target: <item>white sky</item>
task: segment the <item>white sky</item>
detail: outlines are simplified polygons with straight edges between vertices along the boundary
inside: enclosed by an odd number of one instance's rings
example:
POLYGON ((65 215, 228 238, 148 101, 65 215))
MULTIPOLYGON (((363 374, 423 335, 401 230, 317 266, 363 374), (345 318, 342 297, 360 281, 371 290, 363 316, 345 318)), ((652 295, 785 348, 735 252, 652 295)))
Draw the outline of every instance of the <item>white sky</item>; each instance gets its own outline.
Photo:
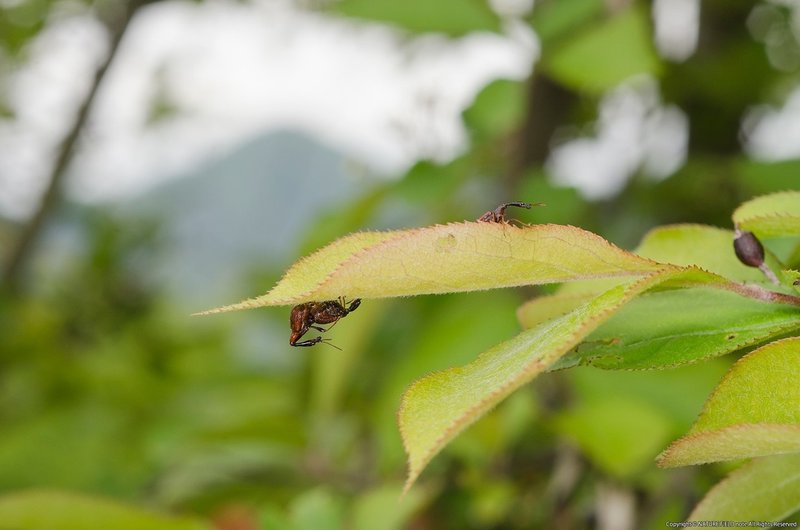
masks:
MULTIPOLYGON (((460 115, 484 85, 496 78, 526 78, 539 51, 536 37, 528 27, 509 18, 504 35, 476 34, 455 41, 432 35, 410 39, 386 27, 336 19, 296 8, 290 0, 259 0, 249 3, 212 0, 201 3, 174 1, 149 5, 135 19, 101 94, 72 169, 69 190, 73 198, 90 201, 120 198, 146 189, 230 149, 253 136, 282 127, 302 130, 385 175, 398 175, 422 156, 446 161, 468 147, 460 115), (146 121, 156 93, 164 94, 177 106, 179 113, 152 125, 146 121)), ((15 120, 0 120, 0 213, 20 219, 29 214, 38 199, 51 158, 105 49, 106 35, 95 20, 74 15, 54 21, 32 46, 29 64, 10 79, 8 89, 15 120)), ((662 105, 654 80, 634 80, 605 96, 592 135, 577 137, 556 149, 548 165, 556 182, 576 186, 590 199, 614 195, 640 166, 657 178, 665 178, 685 161, 688 125, 680 109, 662 105)), ((800 91, 782 108, 755 107, 743 125, 750 154, 769 160, 800 156, 800 91)), ((698 37, 699 0, 657 0, 654 6, 656 46, 668 60, 683 61, 693 53, 698 37)), ((493 0, 492 5, 507 14, 523 12, 531 6, 527 0, 493 0)))
MULTIPOLYGON (((302 11, 286 1, 265 1, 257 3, 209 2, 205 3, 169 2, 149 6, 134 20, 96 105, 82 153, 74 163, 70 189, 81 200, 98 200, 121 197, 146 188, 263 131, 285 127, 304 130, 372 167, 377 173, 400 173, 422 155, 446 160, 465 148, 465 132, 458 116, 485 84, 498 77, 521 79, 527 76, 538 46, 532 33, 518 28, 505 35, 479 34, 456 40, 429 35, 401 45, 401 34, 376 24, 368 26, 302 11), (178 106, 180 114, 155 124, 147 124, 148 110, 158 89, 178 106)), ((11 84, 11 102, 18 119, 0 123, 0 210, 18 218, 28 213, 41 190, 50 155, 105 48, 105 34, 92 19, 74 17, 52 25, 33 47, 31 64, 16 75, 11 84)))

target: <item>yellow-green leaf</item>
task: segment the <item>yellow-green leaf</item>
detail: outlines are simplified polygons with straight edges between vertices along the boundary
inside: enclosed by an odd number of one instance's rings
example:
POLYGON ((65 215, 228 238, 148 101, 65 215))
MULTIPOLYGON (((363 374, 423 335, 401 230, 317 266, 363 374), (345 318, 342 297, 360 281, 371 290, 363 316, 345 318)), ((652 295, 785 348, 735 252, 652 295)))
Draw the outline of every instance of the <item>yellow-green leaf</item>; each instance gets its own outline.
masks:
POLYGON ((690 515, 689 521, 725 520, 730 521, 780 521, 800 510, 800 454, 789 454, 756 459, 735 470, 725 479, 710 490, 690 515))
POLYGON ((575 31, 587 26, 591 22, 604 16, 608 9, 602 0, 573 0, 569 2, 543 2, 536 4, 533 14, 533 27, 543 46, 547 47, 561 39, 568 39, 575 31))
POLYGON ((304 301, 334 299, 344 295, 350 298, 378 298, 469 291, 605 277, 623 277, 640 276, 671 267, 634 255, 615 246, 595 234, 572 226, 552 225, 537 225, 522 227, 494 223, 464 222, 402 231, 357 233, 340 239, 296 263, 270 292, 262 296, 205 312, 210 313, 267 306, 296 304, 304 301))
MULTIPOLYGON (((760 270, 743 265, 736 257, 733 248, 733 231, 704 225, 692 224, 677 224, 655 228, 646 234, 634 253, 640 256, 663 263, 667 263, 679 266, 695 266, 735 281, 761 284, 773 287, 760 270)), ((608 289, 619 282, 619 279, 607 278, 594 280, 574 282, 561 286, 556 294, 529 300, 518 309, 518 318, 523 327, 527 328, 569 311, 593 295, 608 289)), ((775 271, 781 270, 781 264, 770 252, 766 252, 765 262, 775 271)))
MULTIPOLYGON (((639 255, 660 262, 684 266, 693 265, 736 281, 769 283, 761 271, 755 268, 746 266, 739 261, 735 254, 733 246, 734 231, 705 225, 693 224, 677 224, 655 228, 646 234, 638 247, 634 252, 639 255)), ((781 264, 771 253, 767 252, 765 258, 766 263, 775 271, 781 270, 781 264)))
POLYGON ((672 444, 656 459, 660 467, 675 467, 708 463, 718 461, 736 460, 752 457, 791 453, 800 451, 800 425, 755 423, 743 423, 719 429, 685 436, 672 444))
POLYGON ((557 317, 568 313, 596 295, 596 293, 564 292, 560 292, 552 295, 541 296, 533 299, 526 302, 517 309, 517 317, 523 328, 530 328, 557 317))
POLYGON ((664 369, 697 362, 732 352, 796 330, 800 330, 800 309, 795 306, 767 303, 720 289, 696 288, 648 293, 632 301, 586 338, 581 345, 560 359, 553 368, 560 369, 582 364, 608 369, 664 369))
POLYGON ((715 281, 713 275, 692 269, 662 271, 625 285, 619 285, 588 301, 567 314, 525 331, 515 337, 488 350, 468 365, 435 373, 415 382, 405 393, 398 417, 401 432, 409 461, 409 474, 406 488, 410 487, 430 460, 451 440, 511 393, 543 371, 634 296, 660 283, 685 279, 715 281))
POLYGON ((619 396, 611 396, 583 402, 557 416, 553 424, 558 432, 577 443, 588 458, 605 472, 619 478, 628 478, 645 467, 652 466, 652 459, 669 439, 672 430, 670 420, 656 407, 643 401, 619 396))
POLYGON ((646 12, 634 7, 594 24, 586 31, 553 50, 544 49, 542 66, 549 74, 562 83, 577 90, 598 94, 614 87, 629 77, 639 74, 659 75, 662 68, 660 60, 653 47, 649 21, 646 12))
POLYGON ((13 493, 0 497, 0 527, 18 530, 93 530, 101 528, 119 530, 210 530, 211 526, 197 520, 159 514, 150 511, 109 500, 66 492, 34 490, 20 493, 13 493))
POLYGON ((354 501, 352 513, 351 526, 346 527, 355 530, 400 530, 408 527, 408 520, 431 499, 433 491, 421 488, 411 492, 400 500, 398 498, 402 490, 402 484, 387 484, 359 495, 354 501))
POLYGON ((787 191, 767 195, 756 198, 743 204, 733 212, 733 223, 744 230, 748 230, 763 238, 786 236, 800 236, 800 191, 787 191))
POLYGON ((368 21, 387 23, 417 33, 433 32, 442 33, 456 37, 475 31, 500 31, 500 19, 492 10, 486 0, 438 0, 434 2, 423 0, 340 0, 330 5, 332 10, 343 15, 368 21))
POLYGON ((787 283, 791 284, 795 291, 800 292, 800 271, 792 270, 783 270, 782 273, 783 280, 787 283))
POLYGON ((668 467, 780 454, 800 451, 800 338, 789 338, 769 344, 745 356, 734 365, 707 402, 701 415, 686 435, 675 442, 659 456, 659 464, 668 467))

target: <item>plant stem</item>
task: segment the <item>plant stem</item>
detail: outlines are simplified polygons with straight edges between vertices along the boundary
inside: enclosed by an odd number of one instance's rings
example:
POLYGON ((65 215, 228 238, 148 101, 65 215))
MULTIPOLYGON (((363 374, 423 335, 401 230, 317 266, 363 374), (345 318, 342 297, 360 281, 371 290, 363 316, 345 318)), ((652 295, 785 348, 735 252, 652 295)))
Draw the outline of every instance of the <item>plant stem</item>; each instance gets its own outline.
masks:
POLYGON ((772 291, 756 285, 749 284, 731 283, 728 288, 734 292, 744 296, 767 302, 800 306, 800 296, 796 296, 772 291))

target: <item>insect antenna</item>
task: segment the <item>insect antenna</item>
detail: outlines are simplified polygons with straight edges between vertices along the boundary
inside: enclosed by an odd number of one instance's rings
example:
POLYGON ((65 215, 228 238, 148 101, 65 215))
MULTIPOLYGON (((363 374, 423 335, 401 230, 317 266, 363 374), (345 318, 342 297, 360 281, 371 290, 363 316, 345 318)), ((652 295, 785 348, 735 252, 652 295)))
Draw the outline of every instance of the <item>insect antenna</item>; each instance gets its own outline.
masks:
POLYGON ((321 339, 320 342, 321 343, 328 345, 340 351, 344 351, 343 350, 331 342, 331 339, 321 339))

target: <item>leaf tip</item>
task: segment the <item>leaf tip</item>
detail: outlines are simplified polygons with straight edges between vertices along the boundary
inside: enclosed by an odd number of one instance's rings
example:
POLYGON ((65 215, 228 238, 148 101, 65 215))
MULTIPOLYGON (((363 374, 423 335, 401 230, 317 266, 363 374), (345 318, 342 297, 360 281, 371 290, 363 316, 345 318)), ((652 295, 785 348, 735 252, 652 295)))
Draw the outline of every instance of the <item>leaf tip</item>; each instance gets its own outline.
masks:
POLYGON ((264 306, 265 304, 254 298, 255 299, 249 299, 236 303, 218 307, 198 312, 192 313, 191 316, 205 316, 209 315, 256 308, 264 306))
POLYGON ((402 491, 401 498, 408 493, 427 465, 437 452, 436 448, 427 448, 421 453, 416 447, 407 428, 407 420, 409 404, 409 396, 428 379, 434 374, 439 372, 434 372, 412 383, 405 391, 402 396, 400 406, 397 412, 397 420, 402 442, 407 456, 408 474, 402 491))
POLYGON ((404 499, 411 489, 413 485, 418 477, 418 473, 414 473, 410 468, 409 472, 400 495, 400 500, 404 499))
POLYGON ((676 467, 671 461, 671 450, 676 442, 672 442, 669 446, 656 456, 655 461, 656 465, 660 468, 667 468, 676 467))

